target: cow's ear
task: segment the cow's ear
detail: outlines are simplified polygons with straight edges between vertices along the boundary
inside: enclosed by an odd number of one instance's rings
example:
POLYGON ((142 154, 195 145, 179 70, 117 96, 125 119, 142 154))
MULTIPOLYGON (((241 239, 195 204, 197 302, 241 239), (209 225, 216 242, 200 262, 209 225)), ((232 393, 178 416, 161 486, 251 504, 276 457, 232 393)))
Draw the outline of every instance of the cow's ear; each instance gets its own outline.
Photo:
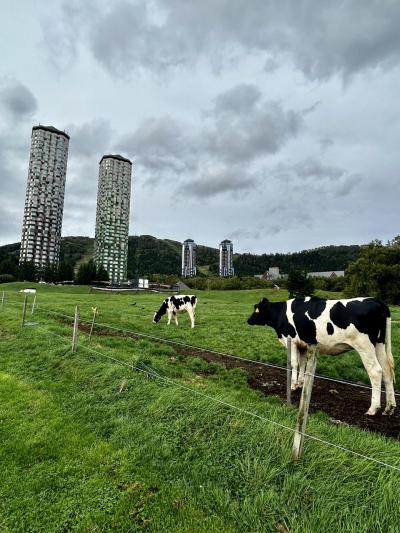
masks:
POLYGON ((262 300, 263 303, 269 303, 269 300, 268 299, 264 297, 262 300))

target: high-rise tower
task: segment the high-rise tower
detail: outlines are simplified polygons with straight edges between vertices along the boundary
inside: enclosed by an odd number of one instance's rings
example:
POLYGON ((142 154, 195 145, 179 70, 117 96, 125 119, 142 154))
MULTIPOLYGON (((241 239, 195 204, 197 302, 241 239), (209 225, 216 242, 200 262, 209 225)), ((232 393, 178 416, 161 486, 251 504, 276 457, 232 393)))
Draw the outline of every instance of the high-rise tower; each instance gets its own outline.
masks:
POLYGON ((97 267, 103 266, 107 272, 111 281, 117 283, 127 279, 127 263, 131 183, 132 165, 131 161, 119 155, 103 155, 99 165, 99 176, 97 202, 94 259, 97 267))
POLYGON ((183 242, 182 249, 182 276, 189 277, 196 276, 197 269, 196 264, 196 253, 197 247, 195 242, 191 239, 188 239, 183 242))
POLYGON ((21 241, 20 258, 20 263, 31 261, 39 268, 43 267, 48 263, 58 263, 59 258, 65 187, 69 140, 69 135, 51 126, 38 126, 32 127, 31 147, 21 241))
POLYGON ((228 277, 234 275, 233 261, 233 245, 232 241, 228 240, 223 240, 219 246, 220 257, 219 258, 219 275, 222 277, 228 277))

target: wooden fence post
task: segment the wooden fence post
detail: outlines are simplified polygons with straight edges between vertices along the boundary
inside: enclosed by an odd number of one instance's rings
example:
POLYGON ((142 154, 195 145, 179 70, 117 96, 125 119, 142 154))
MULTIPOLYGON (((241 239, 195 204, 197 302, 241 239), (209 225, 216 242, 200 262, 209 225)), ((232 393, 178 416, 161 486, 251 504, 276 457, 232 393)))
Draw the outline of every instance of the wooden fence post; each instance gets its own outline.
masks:
POLYGON ((304 435, 306 428, 307 421, 310 402, 314 377, 317 361, 318 349, 311 346, 306 368, 304 383, 301 396, 297 421, 292 452, 292 457, 295 462, 300 458, 302 452, 304 441, 304 435))
POLYGON ((27 300, 28 296, 26 293, 24 296, 23 308, 22 311, 22 316, 21 327, 24 327, 25 323, 26 313, 27 300))
POLYGON ((79 307, 78 304, 75 308, 75 313, 73 330, 72 345, 72 353, 76 353, 77 347, 78 332, 79 320, 79 307))
POLYGON ((36 304, 36 295, 35 293, 34 298, 32 305, 31 311, 31 315, 33 315, 36 304))
POLYGON ((91 327, 89 335, 89 340, 91 340, 92 333, 93 331, 95 321, 97 313, 97 307, 93 308, 92 309, 93 313, 92 324, 91 322, 91 327))
POLYGON ((291 405, 291 356, 292 344, 292 340, 289 336, 287 339, 287 368, 286 375, 287 379, 286 390, 286 395, 287 405, 291 405))

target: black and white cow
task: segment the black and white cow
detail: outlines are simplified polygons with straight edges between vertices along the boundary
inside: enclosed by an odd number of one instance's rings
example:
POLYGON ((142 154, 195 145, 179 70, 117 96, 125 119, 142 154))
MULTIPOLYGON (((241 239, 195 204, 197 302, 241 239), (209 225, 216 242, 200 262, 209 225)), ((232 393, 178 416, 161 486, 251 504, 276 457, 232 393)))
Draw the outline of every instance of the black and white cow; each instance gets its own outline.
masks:
POLYGON ((172 296, 165 299, 162 303, 160 308, 154 315, 153 322, 155 323, 159 322, 163 315, 168 314, 168 326, 170 323, 173 315, 175 319, 176 325, 178 325, 177 314, 179 312, 187 311, 189 315, 191 322, 191 327, 194 328, 195 322, 195 310, 197 303, 197 297, 193 295, 181 295, 177 296, 172 296))
POLYGON ((270 325, 276 332, 281 343, 286 347, 289 337, 292 341, 292 368, 291 389, 303 386, 307 350, 309 346, 317 346, 321 354, 337 355, 354 349, 359 353, 372 385, 372 395, 370 407, 366 414, 375 415, 381 404, 381 388, 382 376, 385 384, 386 396, 386 407, 383 414, 393 414, 396 404, 394 390, 394 362, 391 350, 391 325, 390 312, 386 304, 376 298, 358 298, 343 300, 327 300, 315 297, 297 298, 282 302, 271 302, 265 298, 254 306, 254 311, 248 320, 249 325, 270 325))

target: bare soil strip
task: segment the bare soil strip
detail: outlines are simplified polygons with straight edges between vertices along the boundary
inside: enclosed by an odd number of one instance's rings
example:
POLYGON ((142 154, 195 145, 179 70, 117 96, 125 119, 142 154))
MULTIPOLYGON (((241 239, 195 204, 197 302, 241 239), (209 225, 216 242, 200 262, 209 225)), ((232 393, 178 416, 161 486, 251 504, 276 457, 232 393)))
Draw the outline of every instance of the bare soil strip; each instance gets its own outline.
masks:
MULTIPOLYGON (((322 411, 328 415, 333 423, 339 425, 351 425, 400 440, 400 407, 396 408, 395 413, 391 416, 384 416, 380 412, 373 417, 363 414, 369 409, 371 393, 369 389, 363 389, 349 383, 334 383, 315 376, 310 406, 310 412, 322 411)), ((265 395, 275 395, 286 401, 286 370, 270 367, 254 362, 248 362, 213 353, 201 348, 187 348, 168 341, 177 353, 185 356, 202 358, 206 361, 221 364, 227 369, 240 368, 246 371, 249 387, 260 391, 265 395)), ((133 334, 118 332, 104 328, 95 327, 96 335, 101 336, 121 336, 139 340, 143 339, 133 334)), ((302 390, 292 391, 292 404, 298 405, 302 390)), ((80 329, 87 330, 91 328, 85 324, 81 324, 80 329)), ((385 397, 382 393, 382 406, 385 407, 385 397)))

